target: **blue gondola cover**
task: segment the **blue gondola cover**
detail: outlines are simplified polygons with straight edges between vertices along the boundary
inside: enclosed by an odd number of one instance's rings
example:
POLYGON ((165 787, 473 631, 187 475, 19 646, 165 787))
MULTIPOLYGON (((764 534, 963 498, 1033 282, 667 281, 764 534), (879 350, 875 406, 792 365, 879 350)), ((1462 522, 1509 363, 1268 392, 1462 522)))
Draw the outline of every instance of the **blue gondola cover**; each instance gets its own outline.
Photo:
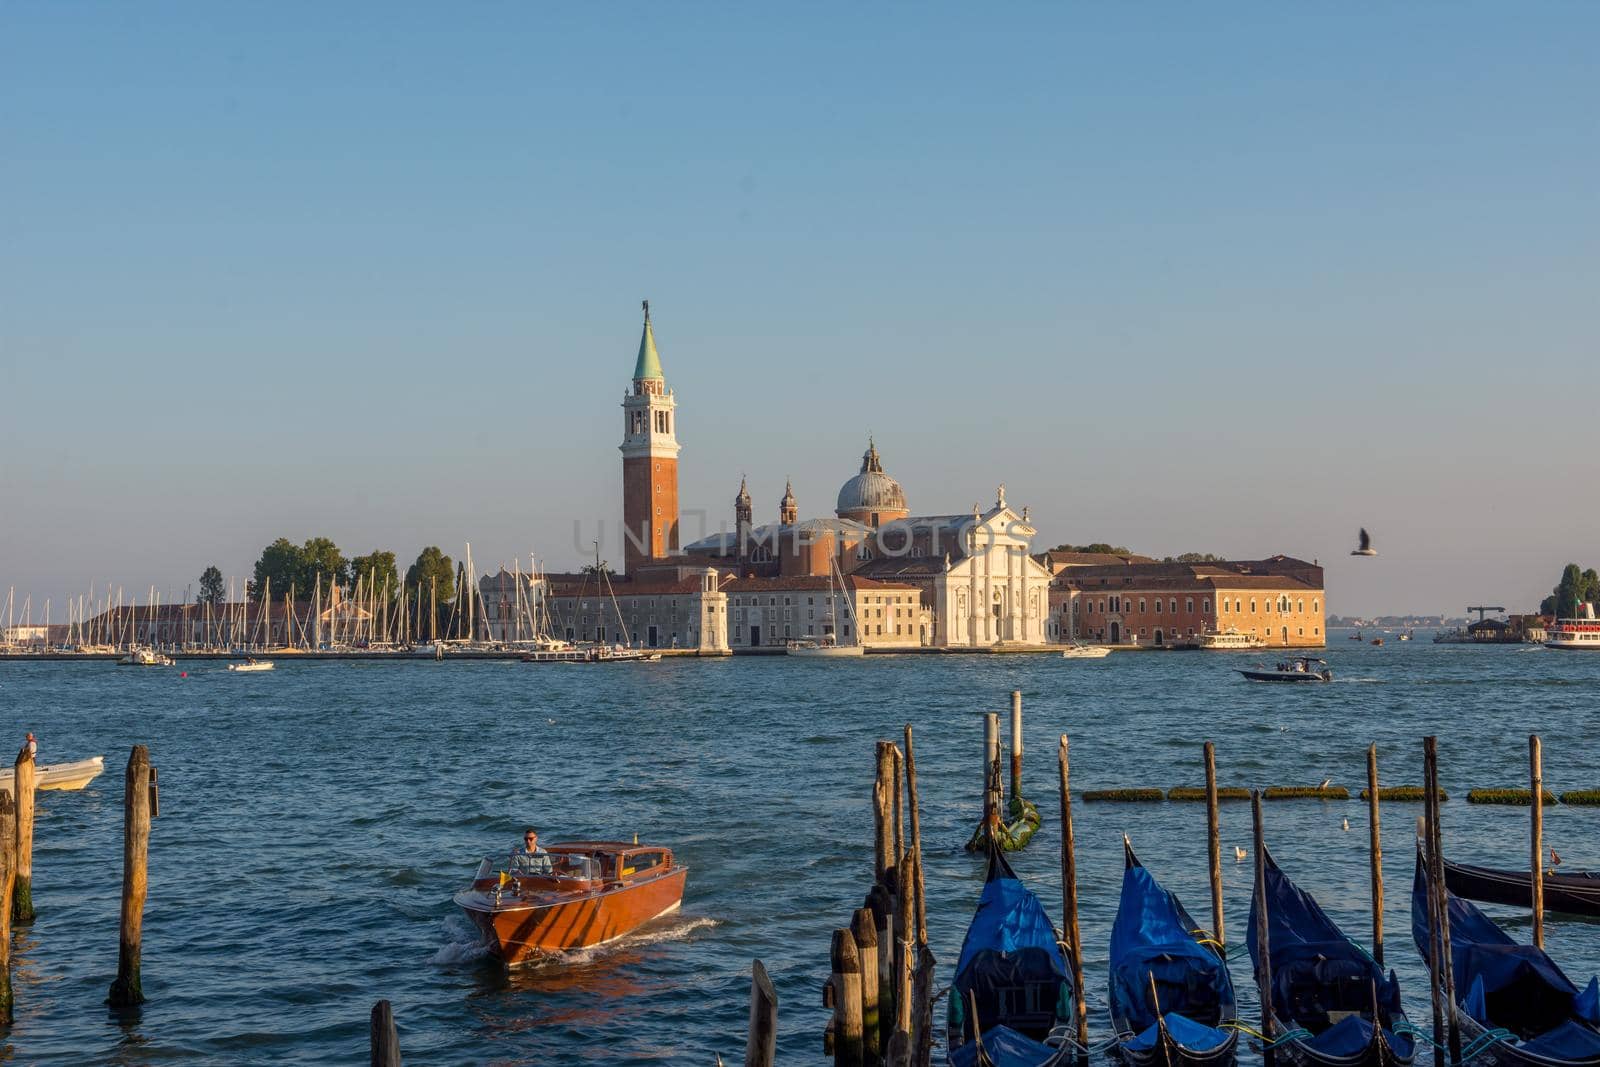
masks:
POLYGON ((1212 1050, 1233 1039, 1233 1034, 1217 1027, 1235 1016, 1235 996, 1226 965, 1217 954, 1196 941, 1196 926, 1176 898, 1165 890, 1145 868, 1132 859, 1130 852, 1110 944, 1111 983, 1110 998, 1113 1019, 1120 1032, 1135 1034, 1128 1046, 1137 1049, 1141 1040, 1154 1040, 1155 1008, 1151 1003, 1150 981, 1153 976, 1170 1035, 1183 1046, 1195 1051, 1212 1050))
MULTIPOLYGON (((1060 1050, 1035 1041, 1001 1024, 993 1029, 985 1029, 982 1034, 984 1052, 995 1067, 1042 1067, 1060 1055, 1060 1050)), ((977 1042, 969 1042, 950 1051, 948 1061, 952 1067, 974 1067, 978 1062, 977 1042)))
POLYGON ((979 1026, 988 1049, 990 1035, 1010 1030, 1023 1040, 1041 1041, 1053 1027, 1071 1018, 1072 984, 1066 959, 1051 922, 1037 898, 1023 885, 998 853, 991 853, 989 873, 958 959, 949 1010, 950 1027, 960 1035, 960 1048, 970 1044, 973 1028, 969 1017, 969 998, 976 1001, 979 1026))
MULTIPOLYGON (((1487 1027, 1506 1029, 1516 1036, 1518 1052, 1554 1059, 1592 1061, 1600 1055, 1600 1033, 1595 1026, 1600 1013, 1600 987, 1593 979, 1581 993, 1548 955, 1533 945, 1518 944, 1473 904, 1447 892, 1453 978, 1462 1010, 1487 1027)), ((1412 915, 1413 937, 1425 960, 1430 954, 1426 865, 1419 849, 1413 885, 1412 915)))
MULTIPOLYGON (((1311 1051, 1335 1058, 1356 1056, 1370 1045, 1375 1035, 1370 1011, 1375 989, 1386 1041, 1396 1056, 1405 1061, 1415 1055, 1414 1039, 1390 1029, 1396 1020, 1403 1019, 1398 983, 1392 972, 1387 975, 1366 952, 1347 938, 1311 895, 1297 886, 1267 854, 1263 858, 1272 976, 1274 1014, 1282 1024, 1312 1030, 1302 1042, 1311 1051)), ((1261 974, 1258 902, 1253 896, 1246 940, 1259 985, 1261 974)))

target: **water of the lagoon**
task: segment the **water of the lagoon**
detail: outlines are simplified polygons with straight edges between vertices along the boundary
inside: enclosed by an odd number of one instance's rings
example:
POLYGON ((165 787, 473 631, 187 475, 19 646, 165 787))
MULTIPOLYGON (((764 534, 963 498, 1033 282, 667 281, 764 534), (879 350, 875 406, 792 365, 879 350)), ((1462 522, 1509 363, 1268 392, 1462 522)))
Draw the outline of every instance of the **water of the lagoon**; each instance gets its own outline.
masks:
MULTIPOLYGON (((35 861, 37 921, 16 935, 16 1020, 0 1054, 20 1063, 354 1063, 366 1056, 369 1009, 378 997, 393 1001, 408 1064, 521 1064, 631 1059, 702 1065, 738 1061, 744 1040, 750 960, 764 960, 781 995, 781 1060, 820 1063, 829 935, 860 903, 870 876, 872 741, 916 726, 933 945, 946 983, 978 891, 982 864, 960 848, 979 813, 981 710, 1002 710, 1013 687, 1026 695, 1026 790, 1045 812, 1045 828, 1013 863, 1054 914, 1060 909, 1055 737, 1071 733, 1075 788, 1201 783, 1201 741, 1216 739, 1224 785, 1314 784, 1326 776, 1359 790, 1367 742, 1379 743, 1386 783, 1419 783, 1423 734, 1440 735, 1447 846, 1457 858, 1527 866, 1527 809, 1467 806, 1467 787, 1525 784, 1527 733, 1544 734, 1547 781, 1554 790, 1599 786, 1600 657, 1523 647, 1359 645, 1334 635, 1332 686, 1248 685, 1229 669, 1261 654, 1143 653, 1094 662, 1030 656, 872 657, 848 663, 759 658, 586 667, 508 663, 287 663, 271 674, 235 675, 210 662, 136 671, 107 664, 0 664, 0 690, 12 739, 37 731, 43 762, 105 752, 109 771, 83 792, 41 794, 35 861), (668 843, 691 867, 682 914, 619 946, 561 965, 507 975, 482 957, 450 899, 484 853, 510 848, 530 821, 550 840, 602 834, 668 843), (103 1004, 117 961, 122 769, 131 743, 146 742, 161 773, 161 815, 153 830, 143 952, 147 1004, 137 1018, 117 1019, 103 1004)), ((1096 1039, 1105 1037, 1106 942, 1121 874, 1121 832, 1203 923, 1208 916, 1203 804, 1076 805, 1086 963, 1096 1039)), ((1362 804, 1291 801, 1268 806, 1268 836, 1279 862, 1363 943, 1369 939, 1366 814, 1362 804)), ((1415 804, 1386 807, 1389 954, 1416 1022, 1430 1014, 1407 924, 1415 804)), ((1242 939, 1252 866, 1232 859, 1250 836, 1248 803, 1224 806, 1226 910, 1233 972, 1247 1019, 1258 1013, 1242 939)), ((1553 808, 1545 831, 1570 868, 1600 867, 1600 810, 1553 808)), ((1600 925, 1553 916, 1547 947, 1579 983, 1600 966, 1600 925)), ((1525 938, 1527 915, 1491 908, 1525 938)))

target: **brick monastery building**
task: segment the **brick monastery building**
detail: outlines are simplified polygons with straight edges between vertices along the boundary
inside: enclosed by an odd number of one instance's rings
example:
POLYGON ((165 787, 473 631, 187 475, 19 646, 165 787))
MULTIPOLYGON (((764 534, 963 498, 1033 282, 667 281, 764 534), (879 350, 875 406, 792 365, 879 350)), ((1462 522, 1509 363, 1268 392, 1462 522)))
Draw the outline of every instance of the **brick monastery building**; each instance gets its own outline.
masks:
POLYGON ((1053 635, 1062 640, 1158 645, 1189 644, 1200 634, 1234 631, 1257 637, 1272 647, 1321 647, 1326 643, 1323 570, 1318 564, 1280 555, 1263 560, 1198 563, 1164 563, 1143 558, 1080 553, 1047 553, 1044 558, 1056 573, 1051 589, 1053 635))

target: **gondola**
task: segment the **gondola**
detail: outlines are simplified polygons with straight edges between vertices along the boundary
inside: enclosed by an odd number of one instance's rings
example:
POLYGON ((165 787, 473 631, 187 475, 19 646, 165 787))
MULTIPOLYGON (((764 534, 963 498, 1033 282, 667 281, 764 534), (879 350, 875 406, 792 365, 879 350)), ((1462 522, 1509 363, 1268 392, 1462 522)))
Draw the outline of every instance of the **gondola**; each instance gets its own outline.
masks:
MULTIPOLYGON (((1386 976, 1375 960, 1345 936, 1311 896, 1294 884, 1264 850, 1263 857, 1271 967, 1272 1005, 1278 1033, 1287 1037, 1276 1049, 1277 1061, 1318 1067, 1400 1067, 1413 1063, 1417 1051, 1400 1000, 1398 984, 1392 971, 1386 976)), ((1261 985, 1261 953, 1258 938, 1258 902, 1253 895, 1247 941, 1259 989, 1261 985)))
POLYGON ((1237 1041, 1235 993, 1226 964, 1214 942, 1199 939, 1204 935, 1176 897, 1163 888, 1139 862, 1125 836, 1125 872, 1110 944, 1110 1009, 1117 1035, 1116 1054, 1132 1067, 1218 1067, 1234 1062, 1237 1041))
MULTIPOLYGON (((1527 907, 1531 905, 1531 872, 1499 869, 1455 863, 1445 860, 1445 884, 1454 895, 1471 900, 1527 907)), ((1562 874, 1546 872, 1542 878, 1545 910, 1571 914, 1600 917, 1600 873, 1578 872, 1562 874)))
MULTIPOLYGON (((1534 946, 1516 943, 1473 904, 1447 891, 1452 971, 1457 1003, 1455 1013, 1464 1049, 1478 1049, 1470 1059, 1503 1067, 1600 1067, 1600 982, 1593 978, 1581 992, 1546 953, 1534 946)), ((1419 843, 1412 897, 1413 937, 1425 960, 1429 958, 1428 882, 1422 850, 1419 843)))
POLYGON ((963 943, 949 999, 946 1048, 949 1063, 955 1067, 1052 1067, 1074 1062, 1081 1049, 1071 1040, 1074 997, 1072 979, 1064 947, 1038 898, 1022 884, 1000 851, 990 844, 985 883, 963 943))

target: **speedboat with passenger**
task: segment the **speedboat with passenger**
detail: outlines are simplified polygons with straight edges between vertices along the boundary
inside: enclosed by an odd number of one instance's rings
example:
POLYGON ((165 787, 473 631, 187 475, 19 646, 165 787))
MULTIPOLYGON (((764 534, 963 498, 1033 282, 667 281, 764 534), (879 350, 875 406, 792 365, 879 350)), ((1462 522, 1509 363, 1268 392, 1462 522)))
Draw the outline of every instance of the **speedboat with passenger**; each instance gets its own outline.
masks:
POLYGON ((1255 669, 1237 669, 1247 680, 1267 682, 1332 682, 1333 675, 1325 660, 1309 657, 1298 657, 1294 659, 1278 662, 1272 670, 1259 666, 1255 669))
POLYGON ((579 841, 552 845, 538 858, 521 854, 487 857, 481 862, 471 886, 455 893, 454 901, 482 933, 490 949, 508 965, 512 966, 612 942, 680 907, 687 871, 667 847, 612 841, 579 841), (549 859, 528 872, 528 859, 549 859))

